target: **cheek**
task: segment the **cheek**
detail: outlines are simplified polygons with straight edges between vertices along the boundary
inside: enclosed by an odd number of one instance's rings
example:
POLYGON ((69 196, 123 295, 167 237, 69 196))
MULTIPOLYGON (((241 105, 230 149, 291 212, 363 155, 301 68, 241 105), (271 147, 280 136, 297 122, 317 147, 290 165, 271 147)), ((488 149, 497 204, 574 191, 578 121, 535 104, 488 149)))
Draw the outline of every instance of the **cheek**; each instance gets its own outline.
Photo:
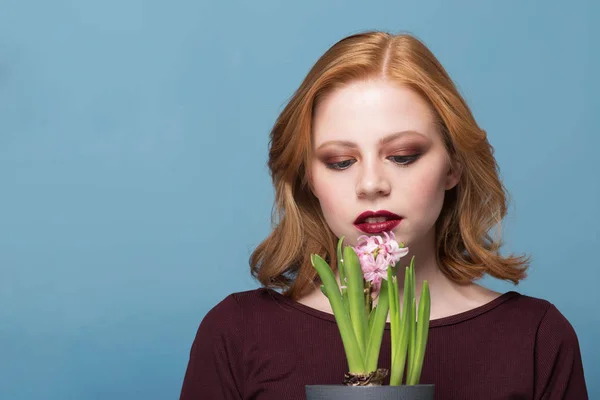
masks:
POLYGON ((344 199, 348 196, 340 196, 340 185, 339 181, 333 180, 329 181, 317 180, 315 183, 315 193, 319 200, 321 207, 326 218, 332 217, 336 217, 339 212, 344 209, 344 199))
POLYGON ((415 176, 411 183, 406 189, 411 192, 410 203, 411 209, 424 217, 427 216, 436 219, 442 207, 445 194, 445 176, 441 171, 441 167, 434 170, 429 170, 415 176))
POLYGON ((327 171, 322 172, 316 171, 313 177, 313 184, 314 192, 319 201, 324 216, 329 226, 336 235, 340 235, 343 224, 348 222, 348 220, 351 216, 347 215, 348 211, 353 209, 352 202, 353 196, 348 191, 353 187, 351 182, 347 182, 347 177, 333 175, 327 171))
POLYGON ((319 199, 320 206, 324 217, 327 224, 331 230, 337 237, 341 237, 343 235, 343 223, 348 218, 343 215, 343 210, 348 208, 343 205, 339 195, 329 188, 321 192, 321 196, 319 199))

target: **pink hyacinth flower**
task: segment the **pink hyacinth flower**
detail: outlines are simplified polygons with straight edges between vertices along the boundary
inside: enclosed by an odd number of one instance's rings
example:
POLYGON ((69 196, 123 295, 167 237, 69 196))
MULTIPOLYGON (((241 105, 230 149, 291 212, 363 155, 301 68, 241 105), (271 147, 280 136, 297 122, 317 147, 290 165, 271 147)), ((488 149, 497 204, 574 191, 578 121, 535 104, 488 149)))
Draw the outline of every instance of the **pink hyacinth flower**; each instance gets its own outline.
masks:
POLYGON ((394 265, 403 257, 408 254, 409 249, 406 247, 401 248, 396 240, 393 232, 388 233, 384 232, 386 238, 380 246, 381 251, 387 254, 390 265, 394 265))
POLYGON ((370 236, 363 235, 357 238, 357 245, 354 249, 360 257, 360 253, 371 254, 379 247, 382 242, 381 238, 378 236, 374 236, 370 237, 370 236))
POLYGON ((408 253, 409 249, 406 247, 400 247, 396 240, 393 232, 384 232, 385 239, 380 236, 360 236, 357 241, 357 246, 353 247, 358 256, 363 274, 364 278, 367 282, 371 282, 372 292, 375 297, 378 295, 381 285, 382 280, 387 278, 387 271, 389 267, 395 265, 400 259, 408 253))

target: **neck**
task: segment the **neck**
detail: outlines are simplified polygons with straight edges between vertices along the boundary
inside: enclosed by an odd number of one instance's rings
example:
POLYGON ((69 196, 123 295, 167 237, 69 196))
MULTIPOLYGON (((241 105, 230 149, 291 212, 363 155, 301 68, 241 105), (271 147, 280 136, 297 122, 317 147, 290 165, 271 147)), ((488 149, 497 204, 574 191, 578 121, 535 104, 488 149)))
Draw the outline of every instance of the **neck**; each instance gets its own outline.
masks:
MULTIPOLYGON (((413 256, 415 257, 414 265, 415 277, 415 296, 418 302, 421 294, 423 281, 427 281, 430 289, 431 305, 431 319, 440 318, 458 312, 463 308, 467 309, 476 305, 473 299, 481 288, 477 285, 471 284, 463 285, 456 283, 446 276, 441 270, 436 258, 434 234, 430 234, 427 239, 419 244, 409 245, 409 252, 397 265, 397 281, 399 298, 401 303, 404 292, 404 285, 405 267, 408 267, 413 256)), ((339 283, 339 272, 336 272, 336 278, 339 283)), ((377 304, 377 298, 373 304, 377 304)))
POLYGON ((436 258, 433 240, 430 240, 420 245, 409 246, 409 253, 399 261, 397 268, 397 279, 399 298, 402 299, 404 288, 405 267, 410 266, 410 261, 414 256, 415 288, 415 296, 419 299, 422 289, 423 281, 427 280, 430 290, 432 305, 437 300, 441 300, 456 289, 456 284, 449 279, 441 270, 436 258))

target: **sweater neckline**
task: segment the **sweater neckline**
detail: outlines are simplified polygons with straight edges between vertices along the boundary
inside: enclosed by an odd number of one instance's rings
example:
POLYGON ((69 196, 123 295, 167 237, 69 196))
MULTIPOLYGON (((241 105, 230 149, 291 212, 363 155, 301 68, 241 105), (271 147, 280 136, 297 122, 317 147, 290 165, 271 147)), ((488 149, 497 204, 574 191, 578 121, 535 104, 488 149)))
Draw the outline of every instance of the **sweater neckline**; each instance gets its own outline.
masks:
MULTIPOLYGON (((507 301, 522 294, 515 291, 507 291, 489 302, 475 308, 449 316, 430 320, 429 327, 432 328, 456 324, 471 319, 488 312, 496 308, 507 301)), ((316 309, 294 300, 270 288, 263 288, 287 304, 307 314, 335 323, 335 315, 324 311, 316 309)), ((390 323, 386 322, 385 330, 390 330, 390 323)))

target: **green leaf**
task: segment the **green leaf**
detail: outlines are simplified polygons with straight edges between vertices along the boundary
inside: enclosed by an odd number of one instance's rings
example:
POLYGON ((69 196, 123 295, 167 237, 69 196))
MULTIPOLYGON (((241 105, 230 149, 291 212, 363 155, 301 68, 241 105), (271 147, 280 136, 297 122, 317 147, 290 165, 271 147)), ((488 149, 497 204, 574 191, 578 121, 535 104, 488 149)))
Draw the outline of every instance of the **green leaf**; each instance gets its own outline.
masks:
POLYGON ((409 385, 415 385, 419 383, 427 341, 428 335, 430 312, 430 293, 427 279, 423 283, 422 291, 419 302, 417 324, 416 342, 415 347, 416 348, 413 363, 411 378, 409 385))
POLYGON ((416 315, 415 283, 414 260, 413 256, 409 268, 409 289, 410 293, 409 298, 409 328, 408 354, 407 371, 407 379, 412 376, 413 370, 413 366, 415 353, 416 321, 415 323, 416 315))
MULTIPOLYGON (((339 274, 340 282, 340 286, 347 286, 346 278, 345 269, 343 261, 342 252, 342 248, 343 242, 345 237, 343 236, 338 240, 337 249, 337 262, 339 274)), ((349 309, 347 292, 347 288, 341 288, 342 297, 344 306, 349 314, 349 309)))
POLYGON ((388 284, 386 280, 382 280, 377 306, 374 308, 375 314, 371 319, 373 319, 372 325, 372 329, 369 330, 370 333, 368 338, 365 362, 365 368, 370 372, 376 370, 380 351, 383 334, 385 327, 389 307, 388 284))
POLYGON ((375 315, 377 307, 377 305, 375 305, 371 311, 368 321, 369 321, 369 325, 368 330, 369 328, 369 332, 368 336, 370 336, 373 323, 374 319, 375 319, 375 315))
POLYGON ((389 311, 390 317, 391 352, 392 364, 394 361, 396 350, 399 344, 400 334, 400 324, 399 305, 397 299, 398 296, 397 291, 398 291, 396 275, 396 268, 390 266, 388 269, 388 277, 387 281, 390 282, 388 285, 389 311))
POLYGON ((319 275, 324 285, 325 289, 324 293, 328 298, 334 314, 344 347, 349 368, 349 372, 356 373, 366 373, 364 362, 364 353, 361 349, 358 342, 353 329, 350 317, 343 305, 341 293, 333 272, 325 260, 314 253, 311 257, 311 263, 319 275))
POLYGON ((354 250, 351 246, 346 246, 343 251, 344 259, 344 264, 346 271, 346 276, 348 283, 348 301, 351 321, 358 344, 364 358, 366 347, 368 324, 365 307, 364 290, 364 280, 359 260, 354 250))
POLYGON ((405 370, 408 346, 410 338, 410 275, 410 271, 409 267, 405 267, 404 290, 401 322, 400 323, 400 334, 399 345, 396 352, 393 356, 394 361, 391 368, 390 379, 390 385, 398 386, 402 384, 402 380, 405 370))

